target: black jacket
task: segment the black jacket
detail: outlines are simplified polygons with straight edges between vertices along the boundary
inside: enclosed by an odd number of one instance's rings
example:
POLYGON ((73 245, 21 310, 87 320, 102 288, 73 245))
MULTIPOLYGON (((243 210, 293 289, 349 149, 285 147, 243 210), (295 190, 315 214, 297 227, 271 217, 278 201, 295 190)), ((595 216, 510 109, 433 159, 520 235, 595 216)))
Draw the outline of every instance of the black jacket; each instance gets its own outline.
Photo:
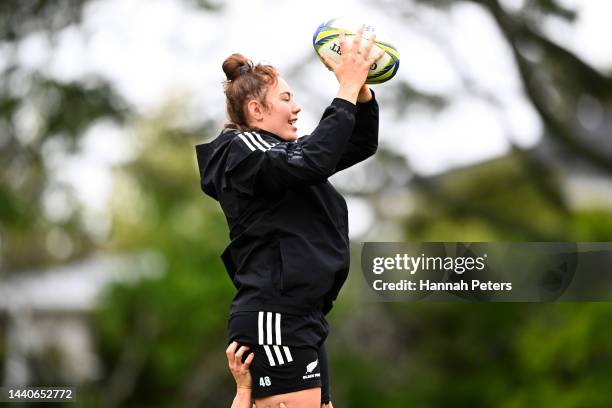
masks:
POLYGON ((337 98, 326 109, 320 122, 311 135, 299 138, 294 142, 288 142, 267 131, 243 132, 227 129, 211 142, 196 146, 202 190, 220 203, 229 225, 231 242, 221 257, 237 291, 231 306, 231 312, 265 310, 292 313, 305 313, 314 308, 329 312, 347 276, 349 268, 348 216, 346 202, 327 179, 336 172, 352 166, 375 153, 378 139, 378 106, 375 99, 357 106, 345 100, 337 98))

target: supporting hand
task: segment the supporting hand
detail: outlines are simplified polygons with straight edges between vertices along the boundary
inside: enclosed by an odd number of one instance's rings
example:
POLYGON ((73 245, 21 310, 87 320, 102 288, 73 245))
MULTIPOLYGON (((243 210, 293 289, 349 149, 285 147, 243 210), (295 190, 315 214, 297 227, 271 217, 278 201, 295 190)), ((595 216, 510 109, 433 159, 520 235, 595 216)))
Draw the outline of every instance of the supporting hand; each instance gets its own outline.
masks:
MULTIPOLYGON (((236 353, 238 343, 234 341, 227 347, 226 354, 228 361, 228 365, 237 385, 237 391, 231 408, 249 408, 251 405, 251 398, 252 380, 249 369, 250 365, 254 358, 254 353, 249 354, 243 364, 242 359, 244 353, 250 348, 246 346, 241 346, 236 353)), ((252 408, 255 408, 254 403, 252 408)))

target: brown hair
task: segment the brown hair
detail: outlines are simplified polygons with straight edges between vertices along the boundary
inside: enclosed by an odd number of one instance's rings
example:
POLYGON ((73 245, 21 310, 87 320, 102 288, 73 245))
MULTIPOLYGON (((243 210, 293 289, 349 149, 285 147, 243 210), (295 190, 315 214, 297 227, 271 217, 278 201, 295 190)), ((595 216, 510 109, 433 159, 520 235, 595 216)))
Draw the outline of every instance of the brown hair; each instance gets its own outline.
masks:
POLYGON ((279 73, 273 66, 260 64, 254 65, 252 61, 238 53, 234 53, 227 58, 223 63, 222 67, 227 79, 224 83, 224 91, 226 96, 227 110, 230 122, 224 126, 227 127, 237 128, 240 130, 250 130, 247 121, 247 102, 252 99, 255 99, 263 105, 265 109, 269 108, 266 102, 267 91, 269 86, 276 84, 279 73))

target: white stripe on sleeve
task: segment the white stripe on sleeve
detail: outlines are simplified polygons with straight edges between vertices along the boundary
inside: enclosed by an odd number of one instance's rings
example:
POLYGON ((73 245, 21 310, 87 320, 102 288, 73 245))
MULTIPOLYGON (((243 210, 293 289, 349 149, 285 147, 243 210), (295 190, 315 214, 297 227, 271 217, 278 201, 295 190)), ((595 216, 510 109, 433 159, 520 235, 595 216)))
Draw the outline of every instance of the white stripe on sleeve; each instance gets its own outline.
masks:
POLYGON ((243 133, 246 135, 253 144, 254 145, 260 150, 265 152, 267 149, 256 140, 254 136, 247 132, 243 133))
POLYGON ((262 138, 257 132, 253 132, 253 133, 255 136, 265 147, 270 148, 273 146, 271 145, 262 138))
POLYGON ((238 138, 239 136, 250 149, 251 151, 255 151, 256 149, 251 144, 245 137, 243 134, 238 134, 238 138))
POLYGON ((265 345, 263 346, 269 361, 270 366, 274 366, 276 365, 274 360, 269 346, 267 345, 265 345))

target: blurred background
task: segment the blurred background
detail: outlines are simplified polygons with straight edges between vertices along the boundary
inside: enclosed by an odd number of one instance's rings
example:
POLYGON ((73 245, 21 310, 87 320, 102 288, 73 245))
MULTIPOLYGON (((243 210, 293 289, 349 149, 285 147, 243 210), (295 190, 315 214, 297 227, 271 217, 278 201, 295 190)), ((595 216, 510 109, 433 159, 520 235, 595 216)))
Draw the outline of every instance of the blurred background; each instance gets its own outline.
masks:
POLYGON ((600 303, 487 304, 481 303, 364 303, 359 253, 363 241, 612 241, 612 47, 611 3, 599 0, 384 0, 328 2, 163 0, 3 0, 0 11, 0 385, 77 386, 79 407, 229 407, 235 388, 225 361, 227 311, 234 291, 219 256, 230 239, 219 205, 201 192, 193 145, 215 138, 225 121, 221 62, 234 51, 277 66, 292 88, 301 107, 299 133, 308 135, 337 91, 335 78, 317 59, 310 40, 318 24, 339 15, 373 23, 401 51, 401 69, 392 81, 374 87, 381 109, 380 147, 376 156, 330 179, 348 200, 353 254, 350 277, 329 317, 333 329, 329 339, 332 397, 335 407, 609 407, 612 401, 608 388, 612 377, 612 304, 600 303))

